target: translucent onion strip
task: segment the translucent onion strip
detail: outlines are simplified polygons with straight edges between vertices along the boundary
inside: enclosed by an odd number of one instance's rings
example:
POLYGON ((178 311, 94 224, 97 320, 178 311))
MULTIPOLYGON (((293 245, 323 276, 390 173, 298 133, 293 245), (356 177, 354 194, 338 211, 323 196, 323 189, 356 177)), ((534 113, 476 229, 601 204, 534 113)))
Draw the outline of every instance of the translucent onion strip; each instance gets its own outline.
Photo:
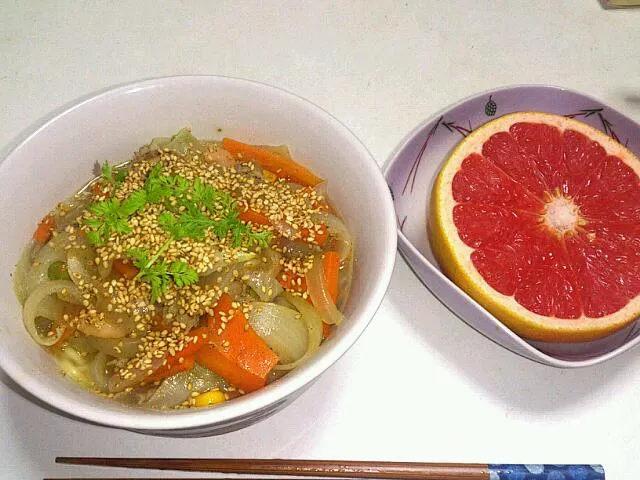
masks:
POLYGON ((23 308, 23 321, 28 332, 37 343, 44 346, 50 346, 54 344, 58 341, 64 330, 64 326, 55 326, 59 322, 61 318, 50 318, 41 311, 41 304, 54 294, 58 294, 58 297, 73 303, 80 303, 82 299, 81 294, 73 282, 66 280, 58 280, 54 281, 46 281, 38 285, 29 296, 26 301, 23 308), (43 336, 39 334, 36 324, 36 319, 39 315, 50 319, 54 326, 52 335, 43 336))
POLYGON ((66 260, 69 273, 72 281, 78 285, 82 283, 89 284, 96 283, 93 278, 96 277, 97 270, 95 266, 92 267, 90 272, 89 265, 93 265, 93 260, 95 257, 95 252, 91 249, 72 248, 68 250, 66 260))
POLYGON ((32 239, 27 245, 22 252, 16 267, 13 278, 14 282, 14 290, 20 303, 23 304, 28 296, 27 280, 27 276, 32 266, 32 258, 35 242, 36 241, 32 239))
POLYGON ((102 352, 98 352, 94 357, 89 367, 89 371, 94 382, 94 383, 101 391, 106 392, 108 391, 108 385, 107 366, 108 356, 102 352))
POLYGON ((243 281, 257 294, 261 301, 265 302, 273 300, 277 296, 282 293, 283 289, 277 280, 267 272, 263 271, 255 271, 245 274, 243 281))
POLYGON ((154 373, 157 369, 161 367, 165 361, 165 357, 153 357, 150 364, 144 364, 144 366, 138 366, 126 371, 126 378, 121 377, 119 373, 116 373, 111 376, 108 383, 108 391, 111 393, 116 393, 121 392, 140 383, 148 376, 154 373))
POLYGON ((351 254, 353 246, 353 237, 342 220, 334 214, 328 213, 321 214, 313 214, 312 219, 318 223, 324 223, 327 227, 327 229, 333 243, 332 248, 339 252, 341 261, 345 261, 351 254))
POLYGON ((182 372, 165 379, 144 404, 146 406, 154 408, 170 408, 181 404, 188 399, 192 392, 204 393, 216 389, 224 391, 228 388, 226 381, 221 377, 212 371, 203 366, 196 364, 193 369, 187 372, 182 372))
POLYGON ((273 303, 253 302, 248 318, 248 321, 256 332, 279 357, 281 363, 291 363, 302 357, 308 349, 308 333, 305 323, 300 319, 301 315, 298 311, 273 303))
POLYGON ((41 247, 33 257, 28 269, 24 282, 23 291, 26 291, 27 296, 33 292, 37 286, 49 280, 48 273, 48 269, 51 263, 58 261, 66 262, 66 253, 64 249, 52 247, 57 244, 57 237, 41 247))
POLYGON ((91 336, 86 336, 85 338, 90 346, 109 356, 122 359, 128 359, 133 357, 137 353, 139 344, 142 341, 138 338, 118 338, 110 339, 91 336))
POLYGON ((312 268, 307 272, 306 276, 308 292, 314 306, 319 312, 326 323, 338 325, 343 321, 344 317, 342 313, 338 310, 331 297, 324 277, 322 255, 317 255, 314 259, 312 268))
POLYGON ((294 295, 286 291, 282 296, 301 313, 301 318, 305 324, 307 329, 308 340, 307 349, 303 356, 293 362, 286 364, 277 364, 273 370, 284 371, 292 370, 304 362, 315 354, 319 348, 322 341, 322 318, 315 309, 299 296, 294 295))

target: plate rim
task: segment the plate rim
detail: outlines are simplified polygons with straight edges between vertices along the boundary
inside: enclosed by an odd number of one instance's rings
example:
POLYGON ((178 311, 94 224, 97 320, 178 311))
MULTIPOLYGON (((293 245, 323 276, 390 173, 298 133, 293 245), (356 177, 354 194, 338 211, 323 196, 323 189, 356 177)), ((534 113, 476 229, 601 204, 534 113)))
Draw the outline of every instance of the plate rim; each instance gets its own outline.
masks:
MULTIPOLYGON (((413 274, 427 290, 457 318, 487 339, 521 357, 526 358, 540 364, 560 368, 584 368, 602 363, 623 353, 637 346, 640 342, 640 335, 608 352, 584 359, 576 360, 555 357, 540 350, 526 341, 489 312, 445 275, 442 271, 430 262, 398 227, 398 248, 404 261, 410 268, 413 274), (411 260, 410 255, 417 259, 450 288, 464 296, 493 321, 493 326, 499 329, 527 352, 530 356, 512 349, 473 326, 458 314, 427 286, 425 282, 415 270, 411 260)), ((487 89, 467 96, 440 109, 421 121, 405 135, 388 156, 382 167, 383 174, 388 184, 390 174, 394 165, 399 161, 399 155, 418 134, 444 114, 472 101, 500 92, 521 89, 538 89, 558 91, 582 97, 610 109, 640 129, 640 125, 635 121, 622 112, 596 97, 562 86, 550 84, 510 84, 487 89)), ((399 222, 398 214, 395 221, 399 222)), ((394 198, 394 212, 396 203, 394 198)))

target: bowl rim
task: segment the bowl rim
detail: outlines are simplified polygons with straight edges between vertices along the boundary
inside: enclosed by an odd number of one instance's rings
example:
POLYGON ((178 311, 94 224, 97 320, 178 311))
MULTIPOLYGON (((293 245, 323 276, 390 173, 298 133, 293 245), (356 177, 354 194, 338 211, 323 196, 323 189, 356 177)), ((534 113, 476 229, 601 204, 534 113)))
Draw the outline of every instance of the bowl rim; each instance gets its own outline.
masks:
POLYGON ((118 84, 99 89, 69 102, 40 118, 15 138, 1 154, 0 167, 30 141, 53 123, 79 109, 88 107, 94 102, 120 97, 135 89, 157 86, 169 87, 187 82, 205 82, 214 85, 237 84, 249 86, 290 100, 320 117, 352 142, 355 149, 360 152, 366 168, 370 171, 376 190, 380 192, 379 217, 385 224, 382 267, 370 296, 363 301, 362 312, 343 337, 327 346, 324 352, 302 367, 297 376, 294 372, 256 392, 219 406, 214 409, 190 409, 174 411, 157 411, 133 408, 124 410, 106 409, 96 404, 72 400, 60 393, 50 391, 16 361, 6 355, 0 356, 0 367, 17 385, 42 402, 75 418, 102 425, 139 431, 169 432, 206 427, 219 427, 251 418, 252 414, 283 403, 297 392, 308 386, 347 352, 368 326, 382 302, 390 283, 396 257, 397 239, 396 215, 389 189, 380 167, 371 153, 364 144, 348 127, 322 107, 292 92, 266 83, 243 78, 217 75, 172 75, 146 78, 118 84))
MULTIPOLYGON (((544 365, 560 368, 580 368, 592 366, 601 363, 619 355, 638 345, 640 341, 640 335, 631 340, 608 352, 585 359, 575 360, 558 358, 543 352, 526 341, 497 319, 459 287, 426 258, 398 227, 398 249, 403 259, 417 278, 452 314, 486 338, 517 355, 544 365), (529 355, 515 351, 470 325, 447 305, 434 293, 428 288, 414 268, 408 255, 412 255, 450 288, 465 296, 494 321, 494 326, 498 328, 526 351, 529 355)), ((485 90, 469 95, 438 110, 421 121, 406 135, 402 139, 392 151, 384 163, 382 169, 386 179, 399 159, 399 155, 407 146, 418 135, 430 124, 446 113, 467 103, 500 92, 511 90, 535 88, 553 90, 579 96, 598 103, 611 109, 633 124, 638 124, 633 119, 596 97, 562 86, 550 84, 508 84, 485 90)))

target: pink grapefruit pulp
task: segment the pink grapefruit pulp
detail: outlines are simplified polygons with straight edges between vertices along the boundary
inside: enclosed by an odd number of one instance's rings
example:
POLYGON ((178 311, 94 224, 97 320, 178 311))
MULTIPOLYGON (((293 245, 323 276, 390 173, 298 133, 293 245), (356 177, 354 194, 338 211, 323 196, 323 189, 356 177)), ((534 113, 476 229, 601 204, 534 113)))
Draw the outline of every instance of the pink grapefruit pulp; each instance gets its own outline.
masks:
POLYGON ((603 337, 622 328, 640 316, 640 160, 629 150, 600 131, 581 122, 561 116, 535 112, 519 112, 495 119, 469 134, 449 156, 436 179, 430 204, 429 237, 435 257, 445 274, 502 322, 524 338, 556 342, 586 341, 603 337))

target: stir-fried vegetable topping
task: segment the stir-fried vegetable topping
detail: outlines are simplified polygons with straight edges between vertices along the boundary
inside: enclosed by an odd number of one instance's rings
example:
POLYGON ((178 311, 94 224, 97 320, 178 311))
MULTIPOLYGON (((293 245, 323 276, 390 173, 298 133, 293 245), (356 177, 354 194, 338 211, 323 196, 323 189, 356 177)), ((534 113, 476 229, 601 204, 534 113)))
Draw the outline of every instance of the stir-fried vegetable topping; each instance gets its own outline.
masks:
POLYGON ((230 139, 219 142, 198 140, 185 128, 169 139, 157 139, 138 151, 130 163, 116 167, 104 162, 100 176, 41 221, 16 270, 16 291, 24 306, 24 321, 30 335, 54 354, 67 375, 103 394, 155 408, 214 405, 259 388, 310 358, 333 328, 343 320, 339 309, 350 284, 352 239, 341 221, 332 213, 324 193, 326 186, 320 178, 293 160, 285 147, 256 147, 230 139))

